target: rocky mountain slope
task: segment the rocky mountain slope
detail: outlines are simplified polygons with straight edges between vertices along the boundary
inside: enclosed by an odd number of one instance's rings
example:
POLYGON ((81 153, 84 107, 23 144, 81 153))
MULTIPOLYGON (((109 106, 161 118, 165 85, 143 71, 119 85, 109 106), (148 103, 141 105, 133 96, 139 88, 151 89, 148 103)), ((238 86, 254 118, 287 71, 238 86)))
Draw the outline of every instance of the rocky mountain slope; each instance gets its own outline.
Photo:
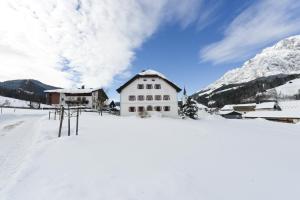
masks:
POLYGON ((204 89, 192 95, 195 99, 202 103, 208 104, 209 102, 218 106, 229 103, 240 103, 255 100, 256 95, 265 91, 284 84, 289 81, 299 77, 300 71, 300 35, 290 37, 280 41, 273 46, 265 49, 253 58, 244 63, 242 67, 232 70, 228 72, 218 80, 204 89))

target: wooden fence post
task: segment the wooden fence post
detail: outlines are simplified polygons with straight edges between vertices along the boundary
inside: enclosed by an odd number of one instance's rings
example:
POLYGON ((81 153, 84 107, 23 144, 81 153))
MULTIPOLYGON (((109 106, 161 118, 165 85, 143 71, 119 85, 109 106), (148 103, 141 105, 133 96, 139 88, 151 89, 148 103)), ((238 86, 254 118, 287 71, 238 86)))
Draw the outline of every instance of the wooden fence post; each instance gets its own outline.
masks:
POLYGON ((50 119, 50 114, 51 112, 49 110, 49 121, 50 119))
POLYGON ((62 105, 61 110, 60 121, 59 132, 58 137, 61 137, 62 123, 63 123, 64 113, 63 115, 64 111, 64 107, 62 105))
POLYGON ((70 136, 70 108, 68 105, 68 136, 70 136))
POLYGON ((54 120, 56 120, 56 113, 57 113, 55 108, 54 115, 54 120))
POLYGON ((77 108, 76 122, 76 135, 78 135, 78 130, 79 116, 79 108, 77 108))

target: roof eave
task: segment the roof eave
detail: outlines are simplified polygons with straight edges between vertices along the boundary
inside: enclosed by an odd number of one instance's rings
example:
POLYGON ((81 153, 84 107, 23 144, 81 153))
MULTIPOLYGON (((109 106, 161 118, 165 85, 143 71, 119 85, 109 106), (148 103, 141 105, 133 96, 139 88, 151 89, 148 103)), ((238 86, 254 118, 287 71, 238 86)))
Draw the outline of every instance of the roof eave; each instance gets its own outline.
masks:
POLYGON ((177 86, 177 85, 165 78, 155 74, 153 75, 142 75, 138 74, 136 75, 120 87, 116 90, 119 93, 121 93, 122 90, 132 82, 138 78, 147 77, 158 77, 162 79, 172 86, 178 93, 183 90, 177 86))

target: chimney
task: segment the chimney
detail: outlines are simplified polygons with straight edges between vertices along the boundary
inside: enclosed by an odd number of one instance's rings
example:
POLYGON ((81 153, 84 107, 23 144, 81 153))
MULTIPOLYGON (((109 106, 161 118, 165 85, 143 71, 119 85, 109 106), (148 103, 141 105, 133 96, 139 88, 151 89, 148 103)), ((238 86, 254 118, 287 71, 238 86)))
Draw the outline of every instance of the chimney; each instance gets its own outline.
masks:
POLYGON ((82 84, 81 89, 85 89, 85 86, 83 85, 82 84))

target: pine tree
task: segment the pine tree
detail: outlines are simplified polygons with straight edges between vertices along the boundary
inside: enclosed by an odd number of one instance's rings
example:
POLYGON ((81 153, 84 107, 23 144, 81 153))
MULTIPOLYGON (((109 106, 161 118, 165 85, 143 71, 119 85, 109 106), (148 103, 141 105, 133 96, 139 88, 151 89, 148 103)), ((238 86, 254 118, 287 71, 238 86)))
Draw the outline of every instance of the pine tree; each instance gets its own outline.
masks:
POLYGON ((184 117, 188 117, 193 119, 197 119, 198 118, 197 111, 198 113, 198 108, 196 102, 190 97, 188 97, 185 103, 184 105, 183 103, 180 114, 184 117))
POLYGON ((117 106, 116 105, 114 101, 111 101, 111 103, 109 105, 110 108, 113 109, 117 106))

